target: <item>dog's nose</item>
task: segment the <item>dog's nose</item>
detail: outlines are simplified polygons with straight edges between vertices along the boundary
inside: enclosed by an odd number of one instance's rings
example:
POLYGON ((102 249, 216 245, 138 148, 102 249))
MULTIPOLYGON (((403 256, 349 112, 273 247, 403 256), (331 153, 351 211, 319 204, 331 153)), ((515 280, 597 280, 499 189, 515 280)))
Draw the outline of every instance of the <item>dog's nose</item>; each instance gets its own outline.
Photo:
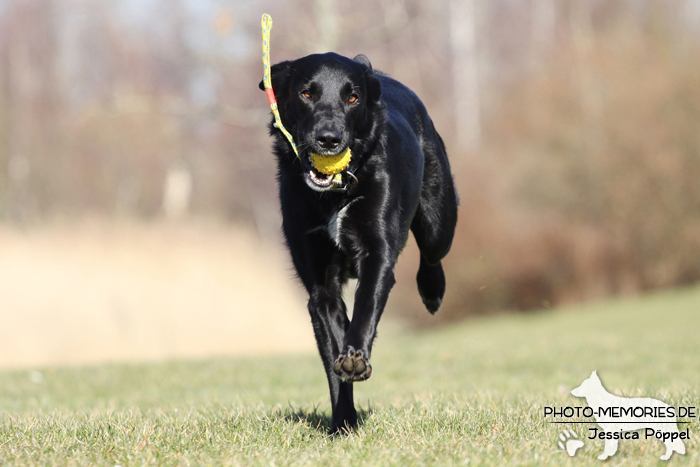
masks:
POLYGON ((338 147, 341 141, 341 137, 340 133, 334 130, 328 129, 323 129, 318 131, 316 135, 316 139, 321 148, 326 149, 334 149, 338 147))

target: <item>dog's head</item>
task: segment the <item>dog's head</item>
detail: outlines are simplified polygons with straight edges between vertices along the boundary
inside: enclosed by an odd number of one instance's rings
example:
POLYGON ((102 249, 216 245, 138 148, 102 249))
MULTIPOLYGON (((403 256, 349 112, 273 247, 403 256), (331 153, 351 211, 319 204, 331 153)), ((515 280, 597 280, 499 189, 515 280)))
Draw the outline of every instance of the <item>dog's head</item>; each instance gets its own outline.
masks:
MULTIPOLYGON (((333 176, 323 174, 314 169, 310 157, 311 153, 323 155, 339 155, 350 147, 354 159, 361 156, 369 141, 374 135, 378 119, 376 111, 380 106, 381 87, 379 80, 375 77, 369 61, 363 54, 351 59, 332 53, 305 56, 297 60, 282 62, 271 67, 272 86, 277 100, 282 122, 294 138, 299 152, 307 185, 318 191, 325 191, 331 188, 333 176)), ((265 89, 262 81, 259 88, 265 89)))
POLYGON ((603 388, 602 384, 597 374, 596 369, 591 373, 590 377, 583 381, 579 387, 575 388, 570 393, 576 397, 586 397, 599 392, 599 390, 603 388))

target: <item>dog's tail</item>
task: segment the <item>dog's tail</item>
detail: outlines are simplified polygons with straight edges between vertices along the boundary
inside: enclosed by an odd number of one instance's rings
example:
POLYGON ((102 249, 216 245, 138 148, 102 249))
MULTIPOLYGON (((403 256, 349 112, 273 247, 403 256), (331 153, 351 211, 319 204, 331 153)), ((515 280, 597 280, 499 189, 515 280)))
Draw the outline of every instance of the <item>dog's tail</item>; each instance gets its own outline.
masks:
POLYGON ((440 308, 446 287, 445 277, 442 266, 440 262, 434 265, 429 265, 425 259, 421 256, 420 264, 417 276, 417 280, 418 290, 423 302, 430 313, 433 314, 440 308))

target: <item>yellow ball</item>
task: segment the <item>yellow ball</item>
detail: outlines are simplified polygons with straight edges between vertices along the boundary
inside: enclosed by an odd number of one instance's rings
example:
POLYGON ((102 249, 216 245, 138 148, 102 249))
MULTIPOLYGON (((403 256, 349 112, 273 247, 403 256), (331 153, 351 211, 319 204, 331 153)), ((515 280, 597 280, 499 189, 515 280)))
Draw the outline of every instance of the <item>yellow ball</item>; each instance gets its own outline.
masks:
POLYGON ((352 157, 350 147, 342 153, 337 155, 323 155, 311 153, 311 161, 315 169, 324 174, 329 175, 334 175, 343 171, 348 167, 352 157))

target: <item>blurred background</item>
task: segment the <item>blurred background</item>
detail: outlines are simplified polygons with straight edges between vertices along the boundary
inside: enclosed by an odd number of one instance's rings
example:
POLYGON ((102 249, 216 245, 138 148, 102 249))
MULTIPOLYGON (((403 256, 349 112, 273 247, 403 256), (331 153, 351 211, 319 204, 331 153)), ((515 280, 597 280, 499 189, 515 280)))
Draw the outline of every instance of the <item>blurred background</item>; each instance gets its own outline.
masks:
POLYGON ((401 258, 387 319, 405 326, 430 326, 491 312, 520 312, 697 283, 700 279, 700 0, 685 0, 279 0, 0 0, 0 367, 314 350, 314 343, 304 299, 282 245, 267 101, 257 86, 261 78, 260 14, 272 14, 272 62, 333 50, 349 56, 364 52, 376 67, 410 86, 423 99, 447 145, 461 199, 460 218, 453 250, 444 263, 449 285, 443 308, 435 318, 427 316, 414 285, 419 255, 412 240, 401 258))

